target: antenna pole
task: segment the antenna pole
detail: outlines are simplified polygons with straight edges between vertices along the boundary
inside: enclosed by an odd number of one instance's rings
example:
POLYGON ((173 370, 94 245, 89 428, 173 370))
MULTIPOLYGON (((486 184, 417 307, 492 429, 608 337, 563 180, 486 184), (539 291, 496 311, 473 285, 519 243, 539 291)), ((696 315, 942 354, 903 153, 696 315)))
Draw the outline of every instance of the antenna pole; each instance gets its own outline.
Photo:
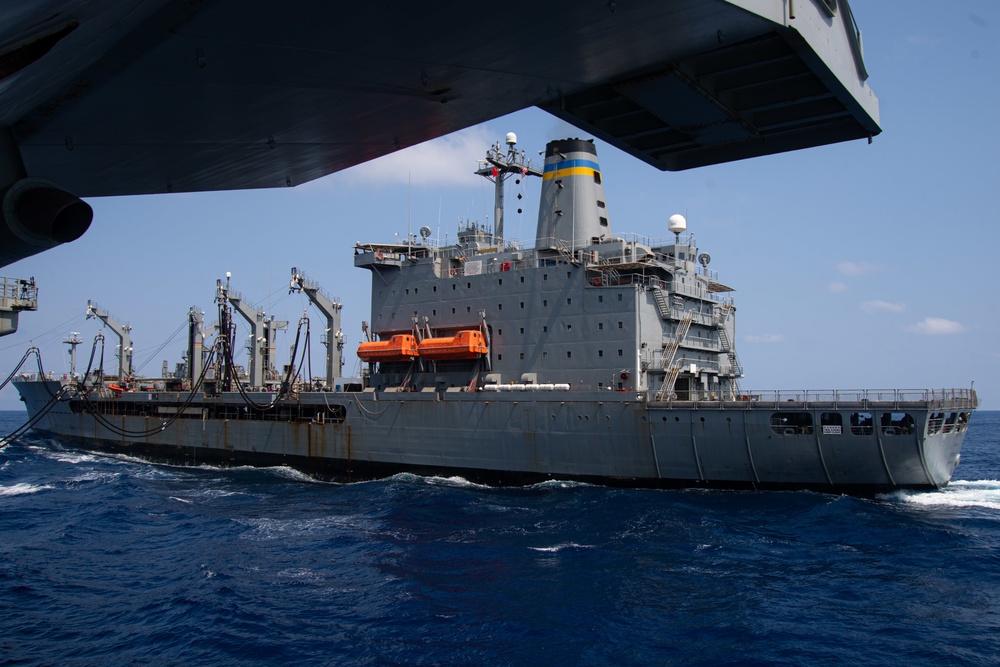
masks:
POLYGON ((516 146, 517 139, 515 133, 511 132, 506 135, 507 152, 505 155, 498 141, 488 150, 485 159, 480 161, 480 165, 475 173, 484 177, 495 184, 495 201, 494 242, 502 248, 503 243, 504 191, 504 182, 510 175, 515 174, 521 177, 543 175, 541 171, 532 167, 530 160, 526 160, 524 151, 517 151, 516 146))

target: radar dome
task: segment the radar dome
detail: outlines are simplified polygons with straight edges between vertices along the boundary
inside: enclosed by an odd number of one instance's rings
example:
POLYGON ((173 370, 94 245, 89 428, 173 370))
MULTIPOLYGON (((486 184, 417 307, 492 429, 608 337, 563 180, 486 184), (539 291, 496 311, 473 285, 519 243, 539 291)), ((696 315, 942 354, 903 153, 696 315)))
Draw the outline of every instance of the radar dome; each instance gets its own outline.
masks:
POLYGON ((508 132, 506 135, 506 143, 509 145, 515 145, 517 142, 517 138, 515 132, 508 132))
POLYGON ((668 222, 668 227, 669 231, 675 234, 679 234, 686 230, 686 220, 684 216, 679 214, 674 214, 669 217, 668 222))

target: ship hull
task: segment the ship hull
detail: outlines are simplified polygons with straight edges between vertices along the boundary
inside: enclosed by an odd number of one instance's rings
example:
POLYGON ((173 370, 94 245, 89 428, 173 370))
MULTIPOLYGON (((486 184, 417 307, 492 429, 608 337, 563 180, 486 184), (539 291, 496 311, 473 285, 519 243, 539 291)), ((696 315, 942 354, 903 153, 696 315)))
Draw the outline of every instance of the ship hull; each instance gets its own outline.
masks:
MULTIPOLYGON (((59 382, 17 382, 36 431, 82 448, 188 465, 286 465, 318 477, 349 481, 379 478, 402 472, 460 477, 490 485, 530 484, 554 478, 619 486, 661 488, 808 489, 837 493, 868 494, 897 489, 928 489, 946 486, 956 465, 970 414, 959 405, 927 402, 765 404, 760 401, 702 404, 650 403, 642 393, 557 391, 545 393, 425 392, 309 393, 267 411, 254 411, 238 396, 200 397, 181 411, 186 394, 152 393, 92 403, 75 398, 52 403, 50 397, 62 387, 59 382), (908 415, 913 428, 889 427, 889 416, 908 415), (859 414, 878 425, 850 426, 859 414), (934 415, 951 423, 934 428, 934 415), (819 426, 837 419, 844 427, 819 426), (794 426, 781 425, 791 417, 794 426)), ((259 394, 256 403, 266 403, 268 394, 259 394)))

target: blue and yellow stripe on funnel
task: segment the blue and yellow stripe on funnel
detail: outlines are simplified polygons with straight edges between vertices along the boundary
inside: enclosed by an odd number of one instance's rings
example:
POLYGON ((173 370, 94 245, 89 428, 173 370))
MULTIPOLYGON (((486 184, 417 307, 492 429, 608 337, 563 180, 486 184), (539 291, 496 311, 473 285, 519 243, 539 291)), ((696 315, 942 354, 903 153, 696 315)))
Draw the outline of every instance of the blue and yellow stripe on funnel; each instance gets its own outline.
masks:
POLYGON ((600 169, 599 164, 591 160, 577 159, 568 159, 553 163, 546 164, 544 169, 543 180, 549 180, 555 178, 561 178, 571 176, 592 176, 596 173, 600 173, 600 169))

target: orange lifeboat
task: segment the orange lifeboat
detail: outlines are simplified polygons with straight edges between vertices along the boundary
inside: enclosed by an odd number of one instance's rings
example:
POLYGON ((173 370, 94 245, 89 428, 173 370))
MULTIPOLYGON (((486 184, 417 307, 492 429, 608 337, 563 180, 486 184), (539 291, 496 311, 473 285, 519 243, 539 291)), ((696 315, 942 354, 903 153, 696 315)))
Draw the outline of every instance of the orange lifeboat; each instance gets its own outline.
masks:
POLYGON ((480 330, 463 330, 458 332, 453 337, 426 338, 419 343, 419 354, 422 359, 434 361, 443 360, 457 360, 474 359, 489 352, 483 335, 480 330))
POLYGON ((373 341, 361 343, 356 354, 360 360, 366 362, 391 362, 410 361, 418 356, 417 340, 414 335, 408 334, 392 335, 388 341, 373 341))

